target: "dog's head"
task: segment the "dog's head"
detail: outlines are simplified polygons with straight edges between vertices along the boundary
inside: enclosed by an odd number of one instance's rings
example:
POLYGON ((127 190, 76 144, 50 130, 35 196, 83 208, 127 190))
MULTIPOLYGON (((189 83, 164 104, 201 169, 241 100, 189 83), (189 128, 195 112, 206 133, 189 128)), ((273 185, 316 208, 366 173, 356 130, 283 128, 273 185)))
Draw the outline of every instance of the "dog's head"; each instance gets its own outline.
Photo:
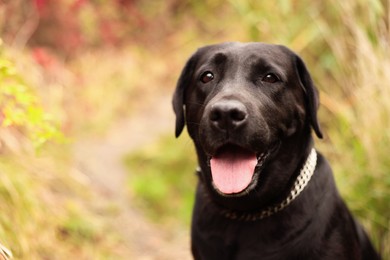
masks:
MULTIPOLYGON (((268 195, 272 197, 273 191, 262 190, 259 178, 269 182, 275 181, 276 187, 281 189, 288 184, 291 176, 270 176, 271 161, 286 163, 285 167, 293 167, 288 162, 288 152, 294 153, 294 149, 303 149, 310 137, 311 128, 321 139, 322 135, 317 118, 317 111, 319 103, 317 91, 303 61, 294 53, 285 47, 260 43, 225 43, 201 48, 189 59, 180 76, 173 99, 173 105, 176 116, 176 136, 180 135, 186 123, 190 136, 194 141, 202 170, 202 177, 214 193, 226 198, 249 196, 268 195)), ((273 171, 283 167, 274 165, 273 171)), ((292 155, 298 161, 302 159, 292 155)), ((282 169, 280 175, 284 174, 282 169)))

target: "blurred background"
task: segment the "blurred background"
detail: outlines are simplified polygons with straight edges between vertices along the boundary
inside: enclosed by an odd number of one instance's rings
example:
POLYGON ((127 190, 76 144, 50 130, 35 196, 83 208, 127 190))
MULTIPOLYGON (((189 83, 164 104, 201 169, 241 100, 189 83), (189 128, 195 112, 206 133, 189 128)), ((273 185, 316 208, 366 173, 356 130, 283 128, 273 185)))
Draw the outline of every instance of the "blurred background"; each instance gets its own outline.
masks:
POLYGON ((333 168, 340 191, 354 213, 364 225, 384 259, 390 259, 390 76, 390 2, 385 0, 284 0, 268 1, 240 0, 180 1, 112 0, 0 0, 0 242, 12 250, 16 259, 189 259, 189 226, 196 179, 194 173, 196 163, 191 142, 187 135, 174 139, 174 119, 170 101, 177 79, 186 60, 199 46, 224 41, 260 41, 287 45, 303 57, 320 91, 321 100, 320 119, 325 138, 316 142, 317 148, 327 156, 333 168))

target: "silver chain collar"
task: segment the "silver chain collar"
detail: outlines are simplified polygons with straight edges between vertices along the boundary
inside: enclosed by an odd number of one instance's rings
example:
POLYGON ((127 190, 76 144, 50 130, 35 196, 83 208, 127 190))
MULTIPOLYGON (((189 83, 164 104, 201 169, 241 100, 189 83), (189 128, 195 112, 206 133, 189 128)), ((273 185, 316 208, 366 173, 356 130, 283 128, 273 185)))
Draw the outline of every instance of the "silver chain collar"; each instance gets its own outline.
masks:
POLYGON ((301 169, 299 175, 295 181, 292 189, 287 197, 280 203, 273 206, 270 206, 258 212, 246 212, 236 211, 225 209, 221 210, 221 214, 225 217, 230 219, 244 221, 254 221, 263 219, 268 217, 282 210, 288 206, 303 190, 307 185, 311 178, 314 172, 316 166, 317 160, 317 153, 313 147, 305 163, 301 169))

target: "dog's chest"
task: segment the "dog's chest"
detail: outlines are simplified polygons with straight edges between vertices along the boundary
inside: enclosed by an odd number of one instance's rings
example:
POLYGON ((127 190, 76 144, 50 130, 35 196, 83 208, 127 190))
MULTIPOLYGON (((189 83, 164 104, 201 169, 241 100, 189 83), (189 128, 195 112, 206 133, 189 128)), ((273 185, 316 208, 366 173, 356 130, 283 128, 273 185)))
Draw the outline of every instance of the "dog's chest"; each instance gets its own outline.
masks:
POLYGON ((280 259, 281 252, 287 255, 294 255, 298 248, 300 238, 292 237, 292 233, 287 231, 292 229, 285 224, 278 225, 270 224, 268 220, 264 221, 259 221, 249 222, 228 220, 221 216, 206 211, 194 217, 192 231, 192 243, 194 249, 198 248, 203 257, 199 259, 259 259, 259 253, 262 259, 280 259))

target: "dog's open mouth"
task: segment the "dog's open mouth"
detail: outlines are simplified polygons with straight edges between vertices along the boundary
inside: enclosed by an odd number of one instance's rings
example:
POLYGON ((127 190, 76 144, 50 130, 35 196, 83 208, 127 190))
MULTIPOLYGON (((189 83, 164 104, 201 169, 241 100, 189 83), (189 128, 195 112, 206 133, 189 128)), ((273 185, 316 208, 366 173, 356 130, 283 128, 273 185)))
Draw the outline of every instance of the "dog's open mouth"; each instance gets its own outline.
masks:
POLYGON ((259 153, 254 152, 236 145, 225 145, 219 149, 215 155, 211 157, 210 162, 211 171, 214 187, 223 195, 239 195, 248 191, 252 187, 256 185, 257 180, 260 169, 269 154, 267 152, 259 153))

